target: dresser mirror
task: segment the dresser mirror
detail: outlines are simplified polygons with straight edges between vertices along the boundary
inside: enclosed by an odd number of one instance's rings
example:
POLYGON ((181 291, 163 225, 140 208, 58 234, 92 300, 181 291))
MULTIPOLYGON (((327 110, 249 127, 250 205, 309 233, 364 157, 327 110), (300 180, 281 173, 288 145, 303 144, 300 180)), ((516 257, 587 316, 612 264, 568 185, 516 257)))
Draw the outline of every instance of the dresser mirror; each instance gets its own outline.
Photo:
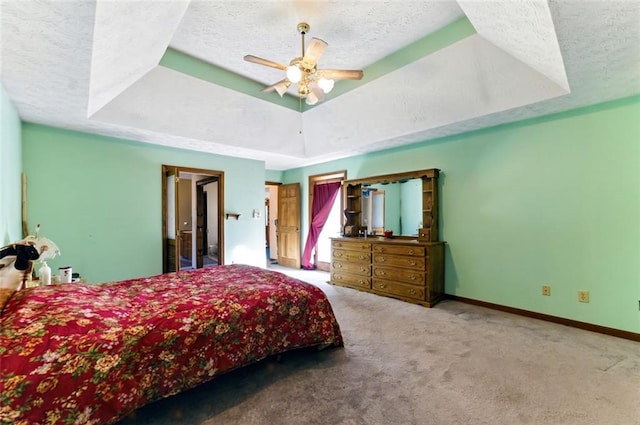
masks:
POLYGON ((437 241, 437 189, 438 169, 429 169, 417 171, 369 177, 345 182, 346 225, 350 228, 349 235, 353 236, 365 234, 382 236, 387 231, 392 231, 394 237, 425 239, 431 241, 437 241), (352 229, 357 229, 358 233, 354 233, 352 229))
POLYGON ((362 215, 360 225, 367 230, 368 234, 383 235, 385 231, 392 231, 393 235, 402 236, 417 237, 419 230, 422 226, 422 179, 415 178, 411 179, 403 179, 362 185, 362 215))

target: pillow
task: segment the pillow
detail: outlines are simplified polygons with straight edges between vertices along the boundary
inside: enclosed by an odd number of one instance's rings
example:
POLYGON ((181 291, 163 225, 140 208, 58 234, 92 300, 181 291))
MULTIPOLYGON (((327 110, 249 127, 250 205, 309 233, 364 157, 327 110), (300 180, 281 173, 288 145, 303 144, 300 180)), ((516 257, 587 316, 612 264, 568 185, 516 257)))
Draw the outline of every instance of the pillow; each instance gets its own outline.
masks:
POLYGON ((38 258, 39 254, 34 245, 27 243, 17 243, 0 248, 0 313, 12 296, 26 279, 32 268, 33 260, 38 258))
POLYGON ((22 278, 23 272, 16 269, 15 266, 15 256, 7 257, 1 260, 0 267, 0 312, 2 311, 15 291, 18 289, 22 282, 22 278))
POLYGON ((6 305, 11 297, 16 291, 17 290, 13 290, 5 288, 0 288, 0 313, 4 310, 4 306, 6 305))

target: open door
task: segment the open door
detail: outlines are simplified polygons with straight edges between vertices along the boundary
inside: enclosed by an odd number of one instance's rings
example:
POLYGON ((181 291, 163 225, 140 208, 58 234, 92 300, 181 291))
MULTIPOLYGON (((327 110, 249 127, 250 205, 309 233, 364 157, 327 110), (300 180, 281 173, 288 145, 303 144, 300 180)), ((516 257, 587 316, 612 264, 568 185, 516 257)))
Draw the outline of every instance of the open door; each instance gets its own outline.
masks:
POLYGON ((178 198, 179 194, 178 185, 179 179, 177 167, 167 166, 162 166, 163 175, 162 182, 163 204, 162 208, 163 224, 163 273, 176 272, 179 268, 179 261, 180 233, 178 227, 178 198))
POLYGON ((196 266, 198 268, 221 264, 220 259, 219 245, 220 225, 219 220, 222 215, 218 204, 219 200, 219 193, 220 185, 218 176, 214 176, 200 175, 196 180, 196 200, 195 211, 196 215, 195 222, 196 226, 195 230, 196 238, 195 248, 196 266))
POLYGON ((294 183, 278 186, 278 263, 283 266, 299 269, 301 265, 300 220, 300 183, 294 183))

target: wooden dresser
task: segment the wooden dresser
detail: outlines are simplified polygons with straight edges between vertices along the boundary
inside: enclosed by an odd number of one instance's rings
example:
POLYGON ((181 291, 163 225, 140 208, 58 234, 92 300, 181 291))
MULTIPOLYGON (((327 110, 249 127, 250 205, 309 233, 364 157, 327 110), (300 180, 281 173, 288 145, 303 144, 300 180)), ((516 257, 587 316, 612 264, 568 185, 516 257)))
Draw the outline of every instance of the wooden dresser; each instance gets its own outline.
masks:
POLYGON ((444 242, 430 242, 408 239, 380 239, 374 238, 333 238, 330 283, 354 288, 430 307, 442 299, 444 295, 444 242))

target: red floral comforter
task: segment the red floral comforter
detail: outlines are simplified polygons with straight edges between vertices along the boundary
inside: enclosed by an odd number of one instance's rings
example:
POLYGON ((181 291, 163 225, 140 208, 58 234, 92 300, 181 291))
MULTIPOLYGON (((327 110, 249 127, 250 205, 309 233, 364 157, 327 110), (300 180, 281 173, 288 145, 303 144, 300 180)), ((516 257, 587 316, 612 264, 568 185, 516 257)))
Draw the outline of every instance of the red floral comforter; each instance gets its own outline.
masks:
POLYGON ((279 273, 249 266, 229 265, 97 285, 67 284, 27 289, 14 294, 0 317, 0 424, 105 424, 114 422, 142 405, 198 385, 221 373, 291 349, 316 345, 342 345, 341 333, 331 307, 323 292, 318 288, 279 273))

